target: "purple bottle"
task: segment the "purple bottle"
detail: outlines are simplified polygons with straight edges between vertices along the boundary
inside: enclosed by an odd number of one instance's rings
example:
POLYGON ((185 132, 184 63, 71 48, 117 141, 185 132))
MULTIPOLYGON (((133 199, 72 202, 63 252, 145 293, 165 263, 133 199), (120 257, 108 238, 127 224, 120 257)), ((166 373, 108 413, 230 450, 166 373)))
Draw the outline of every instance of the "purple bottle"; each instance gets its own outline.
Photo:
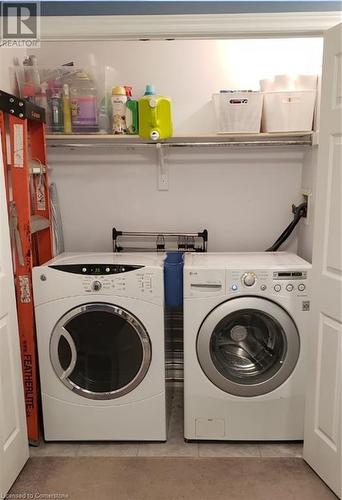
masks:
POLYGON ((69 83, 70 87, 71 121, 72 125, 72 131, 80 133, 93 132, 98 132, 98 118, 97 95, 97 90, 95 85, 87 73, 79 71, 73 78, 71 82, 69 83))

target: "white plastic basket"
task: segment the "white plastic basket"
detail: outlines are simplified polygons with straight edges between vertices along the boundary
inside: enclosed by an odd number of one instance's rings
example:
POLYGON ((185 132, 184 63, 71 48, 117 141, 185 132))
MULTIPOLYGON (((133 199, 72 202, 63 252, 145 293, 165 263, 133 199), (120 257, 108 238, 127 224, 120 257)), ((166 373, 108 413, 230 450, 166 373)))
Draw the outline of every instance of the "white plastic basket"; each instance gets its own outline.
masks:
POLYGON ((263 96, 262 92, 223 92, 225 93, 213 94, 213 99, 217 123, 217 133, 256 133, 260 132, 262 110, 263 96))
POLYGON ((264 98, 262 124, 262 130, 265 132, 285 132, 308 131, 312 130, 314 111, 317 91, 313 90, 301 91, 275 92, 264 92, 264 98))

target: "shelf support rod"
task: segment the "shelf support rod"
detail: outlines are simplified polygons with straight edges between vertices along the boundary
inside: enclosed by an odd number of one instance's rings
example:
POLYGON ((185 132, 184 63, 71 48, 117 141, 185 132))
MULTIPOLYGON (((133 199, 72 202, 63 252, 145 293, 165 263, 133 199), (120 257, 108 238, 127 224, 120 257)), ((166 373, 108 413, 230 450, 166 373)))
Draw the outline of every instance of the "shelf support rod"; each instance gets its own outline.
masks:
POLYGON ((164 153, 163 148, 161 143, 156 143, 157 159, 157 186, 159 191, 168 191, 169 187, 169 175, 168 166, 165 162, 164 153))

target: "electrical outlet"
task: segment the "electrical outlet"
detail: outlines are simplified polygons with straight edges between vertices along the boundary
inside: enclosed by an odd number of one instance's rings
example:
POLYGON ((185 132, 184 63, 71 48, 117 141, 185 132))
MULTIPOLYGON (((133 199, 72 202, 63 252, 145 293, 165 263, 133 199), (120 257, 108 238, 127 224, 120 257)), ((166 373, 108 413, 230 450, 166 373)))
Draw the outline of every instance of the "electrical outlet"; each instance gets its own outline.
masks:
POLYGON ((307 205, 306 216, 307 217, 303 217, 303 220, 305 225, 309 225, 311 221, 311 200, 312 192, 308 190, 302 190, 303 201, 305 201, 307 205))

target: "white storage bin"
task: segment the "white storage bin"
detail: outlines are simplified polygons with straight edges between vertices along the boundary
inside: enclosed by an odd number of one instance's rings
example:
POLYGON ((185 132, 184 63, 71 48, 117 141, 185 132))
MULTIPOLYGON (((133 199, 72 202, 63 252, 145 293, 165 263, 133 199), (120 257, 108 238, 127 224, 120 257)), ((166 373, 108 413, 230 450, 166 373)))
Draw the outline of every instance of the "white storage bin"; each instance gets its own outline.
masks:
POLYGON ((264 98, 262 122, 262 128, 264 132, 287 132, 308 131, 312 131, 314 108, 315 108, 316 94, 316 90, 310 90, 306 91, 269 92, 264 92, 264 98))
POLYGON ((260 132, 262 110, 263 96, 262 92, 223 92, 225 93, 213 94, 213 99, 217 123, 217 133, 256 133, 260 132))

